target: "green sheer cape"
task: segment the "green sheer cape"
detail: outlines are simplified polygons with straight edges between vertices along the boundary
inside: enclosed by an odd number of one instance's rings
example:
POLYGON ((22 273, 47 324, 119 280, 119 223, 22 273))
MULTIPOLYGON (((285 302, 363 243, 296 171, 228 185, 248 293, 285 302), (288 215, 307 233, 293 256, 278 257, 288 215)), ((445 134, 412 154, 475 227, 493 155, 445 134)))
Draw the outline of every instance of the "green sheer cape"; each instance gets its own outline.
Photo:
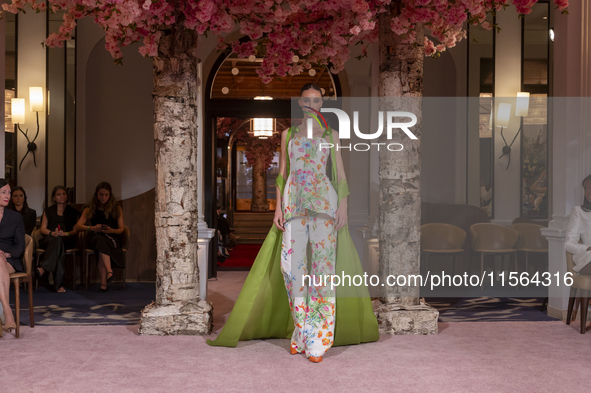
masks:
MULTIPOLYGON (((238 341, 268 338, 291 338, 294 327, 289 307, 289 302, 281 269, 281 258, 282 232, 273 225, 266 238, 257 256, 231 313, 221 332, 215 340, 207 340, 208 344, 213 346, 236 347, 238 341)), ((333 346, 348 345, 379 340, 378 324, 374 314, 368 290, 365 286, 341 285, 336 288, 335 335, 333 346)), ((337 232, 337 254, 335 272, 338 277, 359 275, 363 276, 364 272, 347 226, 347 224, 337 232)), ((350 193, 346 180, 341 180, 336 188, 339 202, 350 193)), ((336 165, 333 146, 332 157, 333 186, 336 182, 336 165)), ((280 174, 276 182, 282 194, 285 186, 285 181, 280 174)), ((291 128, 288 133, 287 142, 291 139, 291 128)), ((332 133, 329 128, 330 138, 332 144, 332 133)), ((289 158, 287 162, 289 174, 289 158)))

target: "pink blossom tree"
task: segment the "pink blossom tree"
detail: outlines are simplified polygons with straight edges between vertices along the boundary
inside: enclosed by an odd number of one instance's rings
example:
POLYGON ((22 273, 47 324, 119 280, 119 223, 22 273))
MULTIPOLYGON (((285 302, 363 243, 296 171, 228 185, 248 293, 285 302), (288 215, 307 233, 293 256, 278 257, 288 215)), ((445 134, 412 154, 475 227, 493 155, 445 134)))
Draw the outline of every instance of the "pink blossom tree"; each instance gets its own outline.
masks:
MULTIPOLYGON (((145 334, 208 334, 212 326, 211 306, 199 298, 197 258, 197 219, 196 62, 195 51, 198 34, 227 32, 237 28, 252 40, 244 43, 228 43, 241 56, 256 55, 261 40, 267 40, 264 59, 258 72, 264 83, 276 76, 297 75, 313 63, 330 65, 332 73, 341 71, 350 55, 350 45, 361 44, 365 53, 367 44, 380 38, 380 96, 422 96, 422 60, 424 55, 434 55, 452 47, 465 36, 466 23, 492 28, 485 20, 485 16, 508 5, 508 0, 174 0, 14 0, 9 4, 3 4, 4 10, 15 13, 24 12, 27 6, 38 12, 64 10, 64 21, 58 33, 50 35, 45 42, 49 47, 60 46, 71 37, 78 19, 91 16, 106 32, 106 48, 117 62, 121 61, 121 47, 141 41, 140 54, 152 58, 154 74, 156 185, 157 281, 156 302, 143 310, 141 332, 145 334), (437 45, 424 36, 424 29, 438 40, 437 45)), ((381 165, 393 165, 393 172, 407 173, 408 179, 381 179, 385 191, 390 182, 417 188, 418 172, 408 168, 410 162, 420 169, 419 145, 410 147, 414 155, 404 163, 384 154, 380 156, 381 165)), ((528 13, 537 0, 512 0, 519 13, 528 13)), ((390 250, 390 239, 381 239, 382 251, 390 250)), ((564 11, 569 0, 553 0, 564 11)), ((384 259, 379 268, 388 270, 391 262, 384 259)), ((405 259, 414 260, 415 256, 400 250, 405 259)), ((403 187, 397 191, 401 196, 411 191, 403 187)), ((415 192, 410 207, 419 203, 415 192)), ((385 212, 379 220, 386 221, 391 213, 385 212)), ((381 258, 386 258, 387 252, 381 252, 381 258)))

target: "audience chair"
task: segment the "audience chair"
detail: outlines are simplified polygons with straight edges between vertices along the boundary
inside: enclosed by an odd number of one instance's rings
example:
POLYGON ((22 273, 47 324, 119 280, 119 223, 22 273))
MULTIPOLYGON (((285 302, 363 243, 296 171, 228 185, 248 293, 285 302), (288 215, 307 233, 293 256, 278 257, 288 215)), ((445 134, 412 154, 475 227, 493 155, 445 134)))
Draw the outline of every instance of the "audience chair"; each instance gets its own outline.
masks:
POLYGON ((518 251, 525 253, 525 272, 528 272, 529 257, 529 253, 548 255, 548 242, 545 236, 541 235, 541 230, 545 226, 527 223, 515 223, 511 226, 519 233, 520 237, 517 246, 518 251))
MULTIPOLYGON (((80 250, 79 240, 80 238, 78 236, 76 248, 71 249, 67 249, 65 252, 66 257, 63 263, 66 265, 67 256, 72 256, 72 272, 73 277, 72 288, 75 292, 76 288, 76 255, 80 250)), ((32 234, 35 246, 36 256, 36 262, 35 266, 38 267, 40 266, 40 260, 41 256, 45 253, 45 250, 39 247, 39 241, 43 236, 40 229, 35 229, 32 234)), ((80 267, 80 276, 81 286, 83 279, 84 275, 83 268, 83 264, 81 260, 80 267)), ((36 277, 36 290, 38 287, 38 280, 36 277)))
POLYGON ((452 255, 455 267, 456 257, 464 252, 463 246, 466 236, 466 232, 462 229, 453 225, 442 223, 430 223, 421 226, 421 251, 425 256, 425 264, 426 270, 429 270, 429 257, 431 254, 448 255, 452 255))
POLYGON ((566 321, 566 325, 570 325, 571 317, 576 318, 576 309, 573 317, 573 307, 576 299, 580 306, 580 333, 585 334, 587 319, 587 311, 589 304, 589 298, 591 295, 591 275, 581 275, 573 270, 574 267, 573 254, 566 252, 567 271, 572 273, 573 282, 572 287, 571 285, 566 321))
POLYGON ((30 326, 32 329, 34 326, 34 316, 32 276, 33 276, 33 250, 34 246, 32 237, 25 234, 25 248, 22 259, 23 259, 23 264, 25 268, 25 272, 19 272, 11 273, 9 277, 15 288, 15 311, 16 333, 16 338, 19 338, 20 334, 20 285, 22 281, 27 283, 29 302, 30 326))
MULTIPOLYGON (((86 282, 85 287, 87 291, 90 279, 90 265, 89 261, 91 255, 94 255, 94 250, 88 248, 87 245, 88 238, 85 231, 84 236, 83 245, 84 243, 83 251, 85 263, 86 278, 86 282)), ((125 267, 126 263, 127 252, 129 248, 130 230, 128 226, 124 226, 124 231, 122 235, 122 240, 121 244, 125 261, 125 267)), ((126 290, 126 267, 122 269, 122 277, 123 289, 126 290)))
MULTIPOLYGON (((471 226, 470 230, 472 238, 472 245, 473 251, 481 254, 481 276, 484 272, 484 255, 497 255, 501 256, 510 255, 514 256, 515 266, 515 271, 517 271, 517 245, 519 238, 519 232, 511 228, 502 225, 489 223, 479 223, 471 226)), ((484 279, 481 286, 483 289, 484 279)), ((493 271, 494 273, 494 264, 493 271)))

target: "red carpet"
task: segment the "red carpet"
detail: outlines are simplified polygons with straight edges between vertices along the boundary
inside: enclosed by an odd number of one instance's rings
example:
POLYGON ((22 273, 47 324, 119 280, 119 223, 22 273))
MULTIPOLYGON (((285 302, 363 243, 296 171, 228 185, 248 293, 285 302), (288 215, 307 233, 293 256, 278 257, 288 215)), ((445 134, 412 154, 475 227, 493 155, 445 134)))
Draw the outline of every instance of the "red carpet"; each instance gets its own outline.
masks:
POLYGON ((261 244, 239 244, 233 248, 230 252, 230 257, 223 263, 218 263, 218 270, 249 270, 252 266, 257 255, 261 247, 261 244))

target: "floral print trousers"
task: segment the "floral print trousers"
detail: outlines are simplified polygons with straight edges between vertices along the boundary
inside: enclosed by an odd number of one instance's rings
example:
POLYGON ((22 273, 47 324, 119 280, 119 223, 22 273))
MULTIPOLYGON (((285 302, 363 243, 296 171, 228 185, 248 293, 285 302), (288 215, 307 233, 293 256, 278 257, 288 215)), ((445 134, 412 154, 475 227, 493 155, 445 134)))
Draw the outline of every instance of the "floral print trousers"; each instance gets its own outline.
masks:
POLYGON ((326 350, 332 346, 334 338, 335 318, 335 299, 334 292, 331 288, 330 276, 335 274, 336 252, 336 234, 334 228, 334 219, 326 214, 320 214, 307 210, 308 215, 293 217, 284 224, 284 228, 281 257, 281 267, 290 303, 290 307, 295 327, 291 341, 291 347, 300 352, 305 352, 306 356, 322 357, 326 350), (307 272, 310 265, 310 273, 307 272))

